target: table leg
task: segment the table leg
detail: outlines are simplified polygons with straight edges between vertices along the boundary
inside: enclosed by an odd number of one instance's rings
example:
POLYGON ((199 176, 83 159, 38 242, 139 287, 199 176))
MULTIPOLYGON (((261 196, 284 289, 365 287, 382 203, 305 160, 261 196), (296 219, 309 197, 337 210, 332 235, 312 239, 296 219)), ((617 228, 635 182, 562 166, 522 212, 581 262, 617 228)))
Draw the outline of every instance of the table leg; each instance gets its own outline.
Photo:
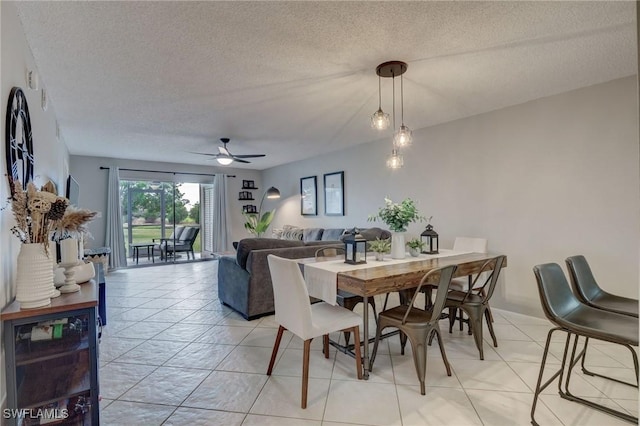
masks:
MULTIPOLYGON (((369 338, 368 321, 369 317, 368 314, 369 309, 368 296, 363 296, 363 331, 364 335, 363 348, 363 366, 364 372, 363 376, 364 380, 369 380, 369 338)), ((359 344, 356 339, 355 344, 359 344)), ((359 339, 359 336, 355 338, 359 339)))
POLYGON ((134 247, 134 251, 136 259, 136 265, 138 265, 139 259, 139 249, 138 247, 134 247))
POLYGON ((151 257, 152 263, 155 263, 155 259, 154 254, 153 252, 154 248, 153 246, 150 247, 151 257))

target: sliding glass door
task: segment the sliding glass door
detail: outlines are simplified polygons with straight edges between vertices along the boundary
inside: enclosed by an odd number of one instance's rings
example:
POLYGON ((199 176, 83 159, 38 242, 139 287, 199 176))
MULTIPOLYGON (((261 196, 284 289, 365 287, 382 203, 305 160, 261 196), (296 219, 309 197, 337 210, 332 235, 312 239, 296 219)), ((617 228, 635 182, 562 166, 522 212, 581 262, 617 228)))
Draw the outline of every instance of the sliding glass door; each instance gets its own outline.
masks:
POLYGON ((154 261, 158 260, 171 261, 192 260, 201 250, 201 238, 199 234, 200 211, 199 184, 149 181, 133 181, 121 180, 120 192, 127 256, 134 265, 140 260, 145 261, 154 261), (196 228, 198 232, 195 240, 189 240, 186 247, 181 244, 180 251, 176 245, 176 250, 166 259, 159 259, 160 255, 166 254, 161 250, 161 239, 173 238, 176 227, 185 228, 196 228), (138 256, 134 257, 137 251, 138 256))

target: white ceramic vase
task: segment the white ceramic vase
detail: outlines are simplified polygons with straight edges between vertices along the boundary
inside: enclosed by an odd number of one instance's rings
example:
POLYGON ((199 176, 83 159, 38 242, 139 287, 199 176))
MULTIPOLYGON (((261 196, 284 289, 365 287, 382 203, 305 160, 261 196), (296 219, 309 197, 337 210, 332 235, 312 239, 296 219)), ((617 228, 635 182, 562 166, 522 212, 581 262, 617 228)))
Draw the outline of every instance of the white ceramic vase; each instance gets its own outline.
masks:
POLYGON ((420 254, 420 249, 409 248, 409 252, 412 257, 418 257, 420 254))
POLYGON ((28 244, 22 244, 18 255, 17 262, 16 300, 20 302, 22 308, 36 308, 49 305, 55 288, 53 284, 53 279, 52 260, 46 253, 43 244, 39 243, 32 243, 28 244))
POLYGON ((406 255, 405 248, 405 237, 404 233, 398 232, 392 232, 391 245, 391 259, 404 259, 406 255))

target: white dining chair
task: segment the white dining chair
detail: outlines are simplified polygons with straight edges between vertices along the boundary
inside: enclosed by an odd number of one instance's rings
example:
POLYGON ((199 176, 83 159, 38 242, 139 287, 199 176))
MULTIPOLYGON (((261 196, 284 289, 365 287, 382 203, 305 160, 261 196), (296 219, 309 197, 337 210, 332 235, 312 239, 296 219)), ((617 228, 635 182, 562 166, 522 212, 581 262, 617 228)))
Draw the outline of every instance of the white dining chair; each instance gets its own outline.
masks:
MULTIPOLYGON (((456 237, 454 241, 453 250, 455 252, 463 252, 488 253, 488 243, 487 239, 481 238, 460 237, 456 237)), ((450 287, 450 290, 462 291, 466 291, 470 282, 472 281, 472 276, 462 277, 452 279, 450 287)))
MULTIPOLYGON (((361 316, 343 307, 331 305, 325 302, 310 304, 308 290, 297 261, 271 255, 267 256, 273 286, 275 310, 275 320, 279 326, 267 373, 271 375, 275 362, 282 336, 284 331, 288 330, 304 340, 301 407, 306 409, 308 383, 310 348, 311 342, 315 337, 323 336, 324 354, 327 359, 329 355, 329 333, 339 331, 348 331, 353 332, 355 336, 359 336, 359 327, 362 322, 361 316)), ((356 366, 358 379, 362 379, 362 365, 360 345, 355 344, 355 352, 356 366)))

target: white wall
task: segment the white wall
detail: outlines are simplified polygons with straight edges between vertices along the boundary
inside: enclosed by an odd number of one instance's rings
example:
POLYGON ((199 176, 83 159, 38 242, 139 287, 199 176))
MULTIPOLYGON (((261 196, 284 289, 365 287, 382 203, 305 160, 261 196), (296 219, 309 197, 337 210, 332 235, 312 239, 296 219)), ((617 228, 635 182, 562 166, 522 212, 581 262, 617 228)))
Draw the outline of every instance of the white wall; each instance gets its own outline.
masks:
MULTIPOLYGON (((66 179, 66 169, 68 162, 68 151, 62 139, 57 140, 56 133, 55 99, 50 99, 47 111, 41 109, 41 91, 27 90, 26 83, 27 69, 37 70, 34 59, 24 36, 15 5, 11 2, 0 2, 0 70, 1 98, 2 112, 0 116, 0 126, 4 136, 7 103, 11 89, 15 86, 22 88, 27 98, 33 135, 33 142, 35 161, 35 183, 41 185, 50 179, 58 185, 58 191, 63 188, 62 182, 66 179)), ((15 282, 16 260, 20 245, 19 241, 8 231, 13 224, 13 219, 10 208, 0 211, 0 278, 1 282, 0 307, 4 307, 15 298, 15 282)), ((6 399, 4 340, 2 340, 0 351, 0 406, 4 406, 6 399)), ((3 208, 10 193, 6 177, 6 161, 3 154, 0 169, 0 198, 3 208)), ((46 87, 46 78, 40 77, 41 86, 46 87)))
MULTIPOLYGON (((101 216, 90 223, 89 230, 94 238, 88 241, 87 246, 92 247, 100 247, 105 245, 108 170, 100 170, 100 167, 116 166, 121 168, 209 174, 224 173, 237 176, 229 179, 229 194, 232 228, 232 240, 235 241, 249 236, 244 227, 244 219, 242 215, 242 205, 249 203, 238 201, 238 194, 241 190, 243 180, 253 180, 260 190, 254 192, 254 198, 261 196, 264 190, 261 186, 260 171, 221 167, 201 166, 183 164, 154 162, 83 156, 71 156, 70 163, 70 172, 79 183, 80 189, 79 201, 80 207, 101 212, 101 216)), ((133 172, 121 170, 121 178, 128 179, 174 181, 174 176, 170 173, 155 173, 133 172)), ((200 183, 212 183, 212 177, 176 174, 176 181, 200 183)), ((253 203, 258 206, 259 199, 253 203)))
MULTIPOLYGON (((613 293, 637 298, 639 278, 638 265, 640 232, 639 163, 637 81, 634 76, 416 131, 413 146, 404 151, 404 168, 391 172, 384 165, 391 148, 390 138, 327 155, 267 170, 263 174, 263 183, 278 187, 282 194, 273 227, 289 224, 311 227, 366 226, 367 215, 377 212, 386 195, 397 201, 411 196, 425 216, 434 216, 432 223, 440 235, 442 248, 451 247, 455 236, 487 237, 491 251, 508 254, 508 266, 493 301, 495 306, 533 315, 542 315, 532 266, 546 262, 564 263, 566 256, 585 254, 601 284, 613 293), (324 217, 322 174, 345 170, 346 217, 324 217), (299 177, 318 175, 319 215, 311 218, 300 216, 299 177)), ((424 224, 412 224, 408 232, 417 236, 424 228, 424 224)))

